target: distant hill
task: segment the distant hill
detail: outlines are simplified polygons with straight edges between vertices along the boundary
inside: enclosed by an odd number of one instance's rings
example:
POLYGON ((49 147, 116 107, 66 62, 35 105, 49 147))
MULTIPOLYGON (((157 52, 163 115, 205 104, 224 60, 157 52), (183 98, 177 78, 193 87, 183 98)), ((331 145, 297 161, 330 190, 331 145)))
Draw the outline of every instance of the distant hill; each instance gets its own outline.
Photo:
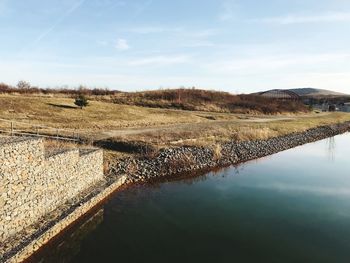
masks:
POLYGON ((271 114, 287 112, 305 112, 308 110, 302 102, 274 100, 270 98, 247 95, 235 95, 225 92, 194 89, 162 89, 140 92, 129 92, 119 93, 109 97, 109 100, 117 104, 123 104, 140 106, 158 108, 181 109, 184 110, 222 112, 243 113, 258 113, 271 114))
POLYGON ((297 94, 302 97, 318 97, 341 96, 350 96, 349 94, 346 94, 329 90, 320 89, 312 88, 299 88, 295 89, 287 89, 297 94))

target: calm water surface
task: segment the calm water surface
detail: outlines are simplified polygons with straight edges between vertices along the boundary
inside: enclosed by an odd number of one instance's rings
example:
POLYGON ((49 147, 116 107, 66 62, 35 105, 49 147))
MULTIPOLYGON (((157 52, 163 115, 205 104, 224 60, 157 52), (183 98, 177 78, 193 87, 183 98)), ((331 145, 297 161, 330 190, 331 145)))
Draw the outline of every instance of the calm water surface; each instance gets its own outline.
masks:
POLYGON ((236 167, 232 167, 197 178, 148 186, 136 186, 117 194, 92 218, 43 250, 32 260, 44 262, 350 262, 350 134, 340 136, 306 145, 236 167))

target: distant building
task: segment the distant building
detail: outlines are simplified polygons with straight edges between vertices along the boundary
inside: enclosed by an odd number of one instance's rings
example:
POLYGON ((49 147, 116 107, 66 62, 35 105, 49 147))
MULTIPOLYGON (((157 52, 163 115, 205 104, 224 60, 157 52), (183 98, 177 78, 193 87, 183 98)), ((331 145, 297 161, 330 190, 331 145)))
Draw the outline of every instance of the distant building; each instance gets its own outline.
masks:
POLYGON ((342 112, 350 112, 350 103, 338 103, 338 104, 327 102, 322 103, 324 104, 316 104, 312 105, 315 110, 319 110, 325 112, 339 111, 342 112))
POLYGON ((339 110, 339 111, 346 112, 350 112, 350 103, 342 103, 342 104, 338 106, 339 110))
POLYGON ((294 92, 288 90, 284 90, 276 89, 275 90, 271 90, 259 93, 257 94, 264 97, 276 99, 283 100, 299 100, 301 99, 299 95, 294 92))
POLYGON ((328 105, 328 110, 329 112, 333 112, 337 110, 337 108, 335 104, 332 104, 328 105))

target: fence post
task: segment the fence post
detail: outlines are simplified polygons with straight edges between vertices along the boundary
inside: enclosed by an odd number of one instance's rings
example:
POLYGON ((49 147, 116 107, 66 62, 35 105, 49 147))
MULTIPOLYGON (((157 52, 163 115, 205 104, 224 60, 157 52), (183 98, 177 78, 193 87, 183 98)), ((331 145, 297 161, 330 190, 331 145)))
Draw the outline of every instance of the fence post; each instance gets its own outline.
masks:
POLYGON ((11 136, 13 136, 13 122, 11 122, 11 136))

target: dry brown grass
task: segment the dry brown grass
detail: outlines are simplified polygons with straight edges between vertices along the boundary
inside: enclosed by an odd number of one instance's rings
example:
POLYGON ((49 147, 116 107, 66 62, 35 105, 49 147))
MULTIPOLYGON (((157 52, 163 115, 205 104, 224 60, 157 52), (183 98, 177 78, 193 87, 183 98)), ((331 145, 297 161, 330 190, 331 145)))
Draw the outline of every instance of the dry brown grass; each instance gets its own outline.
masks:
POLYGON ((214 144, 213 149, 213 156, 214 160, 219 160, 221 158, 222 154, 222 148, 220 144, 214 144))
POLYGON ((44 142, 44 146, 45 150, 47 153, 54 152, 58 150, 61 150, 66 149, 64 150, 71 149, 77 149, 82 147, 82 145, 76 143, 60 140, 49 139, 45 139, 44 142))
MULTIPOLYGON (((0 118, 9 119, 28 123, 32 126, 39 125, 45 125, 56 128, 65 128, 72 132, 77 130, 91 141, 110 138, 116 141, 128 141, 148 143, 156 148, 185 145, 214 145, 221 142, 231 140, 247 140, 264 139, 293 132, 299 132, 314 127, 329 124, 350 121, 350 114, 344 113, 328 113, 296 115, 272 115, 255 116, 226 113, 198 112, 178 110, 158 109, 116 104, 98 101, 90 101, 90 106, 82 110, 75 107, 73 99, 64 97, 44 97, 28 95, 0 95, 0 118)), ((5 125, 8 129, 9 123, 0 122, 0 128, 5 125)))
POLYGON ((313 114, 289 117, 289 119, 281 119, 277 118, 267 121, 236 120, 234 121, 207 123, 199 123, 190 127, 181 125, 173 129, 163 130, 157 130, 140 134, 121 136, 114 139, 117 140, 127 140, 131 141, 135 140, 142 141, 161 147, 188 145, 204 146, 213 145, 217 143, 233 140, 239 141, 265 139, 277 136, 288 134, 294 132, 301 132, 314 127, 325 125, 345 122, 350 120, 350 114, 346 113, 337 113, 313 114))
POLYGON ((195 89, 183 89, 164 89, 141 92, 121 93, 117 93, 107 98, 103 98, 118 104, 135 105, 139 106, 161 108, 172 108, 186 110, 226 112, 236 113, 265 114, 274 114, 292 112, 308 112, 307 108, 301 101, 284 101, 253 95, 236 95, 226 92, 195 89))
MULTIPOLYGON (((41 97, 29 95, 14 95, 2 94, 0 97, 0 118, 2 118, 24 122, 28 122, 32 125, 46 125, 52 127, 59 128, 95 131, 131 127, 140 127, 169 124, 210 121, 206 117, 208 114, 202 116, 196 112, 181 111, 162 109, 157 109, 124 105, 118 105, 110 103, 95 101, 90 101, 89 106, 81 110, 74 105, 74 99, 62 97, 41 97)), ((221 118, 217 114, 213 118, 221 118)))

